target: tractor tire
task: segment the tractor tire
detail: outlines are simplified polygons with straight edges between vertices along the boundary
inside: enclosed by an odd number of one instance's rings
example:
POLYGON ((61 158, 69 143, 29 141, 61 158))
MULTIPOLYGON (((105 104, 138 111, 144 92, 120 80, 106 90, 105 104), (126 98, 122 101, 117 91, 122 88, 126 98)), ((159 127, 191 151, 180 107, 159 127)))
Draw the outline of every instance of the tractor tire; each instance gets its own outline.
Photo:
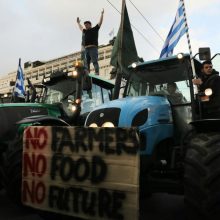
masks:
POLYGON ((3 165, 2 167, 4 175, 3 184, 6 191, 7 195, 11 201, 12 201, 18 205, 21 205, 21 190, 22 170, 22 148, 23 150, 22 141, 22 136, 20 136, 10 143, 8 148, 3 154, 3 165))
POLYGON ((209 219, 215 220, 220 219, 220 134, 215 132, 210 133, 204 133, 196 134, 191 137, 187 147, 185 159, 184 189, 185 191, 185 200, 187 215, 189 220, 194 219, 206 220, 209 219))

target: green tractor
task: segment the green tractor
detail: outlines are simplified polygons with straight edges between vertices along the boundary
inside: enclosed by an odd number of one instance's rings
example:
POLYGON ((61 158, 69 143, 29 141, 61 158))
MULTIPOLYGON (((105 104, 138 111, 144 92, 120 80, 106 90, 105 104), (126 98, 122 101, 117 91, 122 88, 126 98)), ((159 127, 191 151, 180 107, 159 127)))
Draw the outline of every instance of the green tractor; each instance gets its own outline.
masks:
POLYGON ((0 137, 0 174, 1 178, 0 185, 4 187, 7 193, 11 199, 19 203, 20 201, 22 158, 22 136, 24 128, 31 125, 70 126, 75 126, 84 124, 85 119, 87 115, 94 107, 111 99, 114 84, 107 80, 102 79, 101 77, 90 74, 89 76, 85 75, 83 66, 79 64, 72 71, 65 71, 65 70, 53 72, 49 77, 44 77, 42 84, 38 85, 33 85, 28 78, 27 94, 25 102, 19 103, 4 103, 0 104, 0 116, 1 120, 0 137))
MULTIPOLYGON (((140 160, 140 197, 160 192, 182 195, 186 196, 185 197, 189 219, 220 219, 220 213, 219 197, 220 191, 220 171, 219 173, 220 159, 219 149, 220 143, 220 119, 202 119, 203 105, 201 96, 205 94, 194 94, 194 87, 192 83, 193 75, 190 56, 186 54, 178 54, 180 55, 162 59, 132 65, 133 70, 127 83, 125 89, 125 98, 111 101, 98 107, 88 115, 85 125, 92 127, 104 127, 107 125, 110 127, 137 127, 139 131, 139 136, 141 141, 140 160), (175 90, 170 91, 170 85, 175 85, 175 90)), ((201 69, 201 62, 194 58, 195 70, 198 77, 201 69)))

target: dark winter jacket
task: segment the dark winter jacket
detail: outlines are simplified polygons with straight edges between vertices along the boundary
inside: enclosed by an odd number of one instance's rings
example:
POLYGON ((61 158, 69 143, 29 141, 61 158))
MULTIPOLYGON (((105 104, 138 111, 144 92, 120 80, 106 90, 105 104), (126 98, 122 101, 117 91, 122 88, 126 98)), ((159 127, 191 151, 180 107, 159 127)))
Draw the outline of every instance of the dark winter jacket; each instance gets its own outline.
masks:
POLYGON ((203 104, 204 110, 205 108, 208 112, 219 111, 220 113, 220 77, 216 71, 212 71, 214 72, 212 74, 207 76, 208 75, 203 75, 202 79, 203 83, 199 86, 200 92, 204 92, 207 88, 211 88, 212 90, 212 94, 209 98, 209 100, 208 102, 204 102, 203 104))

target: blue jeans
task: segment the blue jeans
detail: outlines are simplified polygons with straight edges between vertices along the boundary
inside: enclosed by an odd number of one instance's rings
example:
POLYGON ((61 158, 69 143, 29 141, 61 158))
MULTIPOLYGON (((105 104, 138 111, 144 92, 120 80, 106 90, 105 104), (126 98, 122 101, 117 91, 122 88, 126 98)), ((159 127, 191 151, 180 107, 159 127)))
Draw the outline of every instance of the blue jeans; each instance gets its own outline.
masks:
POLYGON ((85 48, 86 63, 86 67, 89 73, 90 71, 90 62, 92 62, 95 70, 96 75, 97 74, 99 74, 99 70, 98 57, 98 48, 96 47, 87 47, 89 48, 85 48))

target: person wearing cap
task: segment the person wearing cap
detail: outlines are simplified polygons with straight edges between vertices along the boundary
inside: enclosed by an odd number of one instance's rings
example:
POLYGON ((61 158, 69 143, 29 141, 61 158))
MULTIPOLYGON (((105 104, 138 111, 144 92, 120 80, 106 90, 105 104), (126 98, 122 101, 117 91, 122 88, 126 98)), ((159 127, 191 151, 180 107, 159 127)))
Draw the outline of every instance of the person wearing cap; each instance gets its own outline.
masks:
POLYGON ((97 25, 93 27, 92 28, 92 23, 89 21, 85 21, 84 23, 84 27, 81 25, 79 17, 77 17, 77 22, 80 30, 83 32, 84 36, 84 42, 86 62, 85 63, 86 68, 90 73, 90 62, 92 62, 95 70, 95 74, 98 75, 99 75, 98 53, 98 36, 99 30, 103 21, 104 9, 103 9, 101 13, 101 16, 99 21, 97 25))
POLYGON ((170 82, 172 83, 167 83, 167 88, 168 96, 167 94, 168 99, 171 103, 175 105, 176 104, 181 104, 186 102, 185 98, 184 97, 180 91, 179 91, 176 83, 174 82, 170 82))

